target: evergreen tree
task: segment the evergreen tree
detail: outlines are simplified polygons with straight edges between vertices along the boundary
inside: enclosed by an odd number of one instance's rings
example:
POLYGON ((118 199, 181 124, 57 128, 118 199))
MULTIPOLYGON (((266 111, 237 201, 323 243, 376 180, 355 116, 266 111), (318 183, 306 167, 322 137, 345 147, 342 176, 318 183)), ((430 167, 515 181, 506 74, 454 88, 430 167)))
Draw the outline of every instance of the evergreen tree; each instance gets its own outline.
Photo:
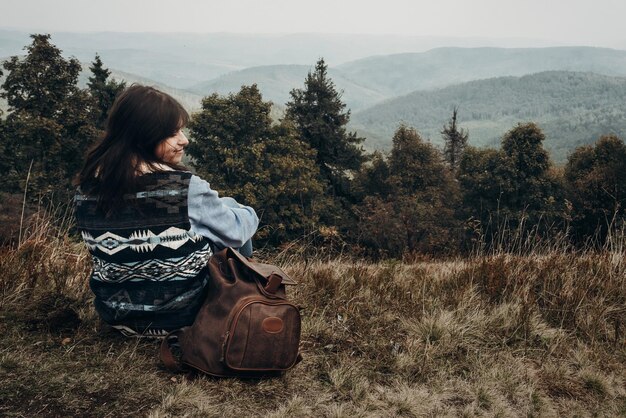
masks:
POLYGON ((393 136, 393 144, 388 163, 388 176, 385 182, 386 195, 368 196, 358 210, 361 216, 359 225, 362 240, 366 245, 385 251, 390 255, 399 256, 406 252, 437 252, 455 249, 455 236, 457 228, 454 211, 459 195, 458 188, 439 151, 432 145, 423 141, 415 129, 401 125, 393 136))
POLYGON ((95 59, 90 68, 92 74, 89 78, 88 86, 91 96, 96 102, 93 110, 95 123, 97 128, 103 130, 104 126, 109 110, 112 105, 115 98, 126 86, 125 82, 118 82, 108 79, 111 73, 108 69, 103 66, 100 56, 96 54, 95 59))
POLYGON ((602 136, 593 146, 585 146, 579 147, 569 156, 564 172, 567 195, 572 205, 572 224, 577 238, 580 242, 589 237, 597 238, 600 245, 604 242, 612 224, 617 227, 621 226, 626 216, 626 146, 621 139, 614 135, 602 136))
POLYGON ((31 36, 33 43, 25 48, 28 52, 25 58, 21 60, 18 56, 11 57, 2 66, 9 72, 2 86, 4 90, 2 97, 6 98, 11 112, 26 112, 35 117, 52 118, 61 109, 64 100, 75 95, 77 91, 76 83, 81 67, 79 61, 74 58, 67 60, 62 57, 60 50, 50 43, 50 35, 35 34, 31 36))
POLYGON ((557 194, 555 179, 551 176, 550 168, 551 164, 548 153, 543 147, 544 135, 540 128, 534 123, 526 124, 519 124, 505 135, 502 140, 502 149, 506 156, 505 164, 508 164, 511 169, 511 178, 512 190, 508 193, 503 195, 503 205, 510 210, 513 217, 520 219, 523 214, 527 216, 530 223, 535 225, 541 216, 548 219, 554 218, 559 210, 556 204, 557 194))
POLYGON ((514 189, 512 182, 513 174, 506 160, 506 155, 502 150, 490 149, 479 149, 471 146, 466 148, 460 159, 457 175, 462 191, 463 201, 462 207, 465 211, 465 216, 480 220, 483 225, 488 224, 491 218, 499 213, 502 197, 513 193, 514 189))
POLYGON ((0 95, 8 100, 9 112, 6 122, 6 131, 11 140, 6 146, 7 150, 13 157, 14 166, 5 179, 3 186, 5 190, 16 191, 23 189, 25 181, 30 171, 30 182, 29 189, 35 195, 40 192, 53 193, 61 200, 70 189, 70 179, 79 168, 84 150, 96 134, 90 119, 90 101, 87 93, 76 86, 77 80, 81 67, 79 62, 74 58, 67 60, 62 57, 60 50, 50 43, 50 35, 31 35, 33 43, 26 47, 27 55, 22 59, 15 56, 6 61, 3 66, 8 73, 2 87, 5 91, 0 95))
POLYGON ((450 175, 446 174, 442 179, 443 160, 441 154, 434 146, 424 141, 415 129, 401 124, 393 136, 389 164, 391 191, 398 194, 405 194, 421 193, 446 186, 450 175))
POLYGON ((469 135, 466 130, 457 128, 457 118, 458 108, 455 107, 451 118, 446 127, 445 124, 441 133, 444 140, 444 156, 451 168, 453 172, 456 172, 462 154, 466 147, 469 135))
POLYGON ((324 201, 318 198, 322 192, 322 185, 315 162, 315 151, 298 138, 296 130, 287 120, 273 126, 270 117, 271 103, 264 102, 256 85, 242 87, 238 93, 225 96, 214 94, 203 99, 201 112, 194 114, 189 126, 192 141, 189 147, 189 155, 194 158, 193 164, 199 174, 211 182, 213 188, 255 208, 260 216, 262 226, 256 238, 263 238, 275 243, 300 237, 304 233, 315 228, 319 217, 319 205, 324 201))
POLYGON ((349 171, 358 170, 365 159, 363 149, 358 146, 364 139, 359 137, 353 132, 347 132, 346 127, 350 117, 350 111, 344 111, 346 106, 341 100, 341 95, 335 88, 334 84, 327 74, 327 66, 322 58, 317 63, 313 72, 309 72, 305 80, 305 85, 303 89, 295 89, 291 91, 291 101, 287 103, 286 115, 288 119, 292 120, 299 132, 300 137, 316 151, 316 161, 323 178, 330 184, 330 193, 335 196, 349 196, 349 171))
POLYGON ((389 166, 383 154, 376 150, 369 158, 369 161, 362 165, 361 169, 356 173, 354 181, 353 194, 356 199, 360 202, 368 196, 376 196, 386 198, 390 192, 388 186, 389 172, 389 166))
POLYGON ((503 136, 501 150, 484 150, 468 147, 461 158, 457 174, 463 195, 463 205, 466 217, 479 221, 482 235, 487 237, 487 245, 495 236, 500 240, 511 235, 511 231, 522 233, 544 233, 561 227, 565 208, 558 174, 552 170, 548 154, 542 144, 545 138, 541 130, 533 123, 519 124, 503 136))

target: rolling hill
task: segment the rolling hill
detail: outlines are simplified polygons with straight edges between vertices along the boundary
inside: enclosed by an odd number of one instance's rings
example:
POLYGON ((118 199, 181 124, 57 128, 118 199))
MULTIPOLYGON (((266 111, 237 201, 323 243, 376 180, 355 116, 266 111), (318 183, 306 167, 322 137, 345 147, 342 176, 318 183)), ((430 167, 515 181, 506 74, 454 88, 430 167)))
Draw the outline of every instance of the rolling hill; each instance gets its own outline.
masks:
POLYGON ((626 51, 603 48, 579 47, 552 47, 550 48, 439 48, 424 52, 370 57, 337 66, 343 76, 359 84, 376 90, 391 96, 403 95, 418 90, 424 90, 443 87, 468 81, 504 76, 518 76, 546 71, 578 71, 617 76, 626 76, 626 51))
MULTIPOLYGON (((110 77, 119 81, 125 81, 129 85, 133 83, 137 83, 145 85, 152 86, 169 94, 176 98, 183 106, 187 111, 192 112, 200 109, 201 105, 202 96, 196 94, 187 90, 175 88, 170 86, 146 77, 142 77, 137 75, 113 69, 110 69, 111 73, 110 77)), ((89 64, 82 63, 83 69, 79 76, 78 85, 82 88, 87 88, 88 77, 92 75, 89 69, 89 64)))
MULTIPOLYGON (((295 88, 302 88, 307 73, 312 70, 312 66, 302 65, 274 65, 270 66, 253 67, 227 74, 213 80, 191 86, 188 90, 194 93, 204 96, 214 93, 225 94, 238 92, 242 85, 257 84, 265 100, 270 100, 279 106, 285 104, 290 98, 289 92, 295 88)), ((330 68, 328 72, 338 90, 343 90, 342 100, 353 110, 359 110, 390 97, 370 88, 364 87, 346 78, 340 71, 330 68)))
MULTIPOLYGON (((92 61, 98 51, 107 67, 141 75, 178 88, 185 88, 197 83, 211 79, 235 70, 258 66, 286 64, 312 65, 320 57, 324 57, 331 66, 374 55, 424 51, 441 46, 461 46, 465 47, 488 46, 516 47, 523 46, 548 46, 551 42, 534 39, 503 39, 431 37, 392 35, 295 33, 279 34, 204 33, 190 33, 68 32, 52 32, 51 41, 61 49, 66 56, 74 56, 84 62, 92 61)), ((22 55, 24 46, 30 44, 29 32, 0 28, 0 56, 22 55)))
MULTIPOLYGON (((504 76, 520 76, 545 71, 580 71, 617 76, 626 76, 626 51, 602 48, 580 47, 554 47, 550 48, 515 49, 495 48, 438 48, 426 52, 376 56, 366 58, 329 68, 329 74, 339 90, 344 90, 343 101, 354 111, 359 111, 382 101, 418 90, 426 90, 444 87, 469 81, 504 76)), ((188 90, 203 96, 214 92, 225 94, 238 91, 241 85, 257 84, 265 98, 279 104, 284 104, 289 98, 289 91, 294 88, 301 87, 310 65, 273 65, 252 67, 228 73, 217 78, 193 85, 188 90)))
MULTIPOLYGON (((502 134, 520 121, 537 121, 549 137, 546 145, 560 162, 575 146, 594 141, 598 135, 612 132, 624 136, 626 123, 623 108, 626 71, 626 51, 585 47, 515 48, 435 48, 427 52, 372 56, 329 68, 329 74, 353 115, 350 128, 367 138, 366 148, 389 148, 392 133, 401 121, 417 128, 435 142, 440 142, 439 132, 456 104, 460 107, 460 122, 470 130, 471 142, 477 145, 497 145, 502 134)), ((305 55, 297 55, 295 45, 300 40, 314 49, 341 40, 334 52, 337 60, 346 50, 346 43, 351 37, 320 37, 295 35, 290 39, 279 35, 255 38, 245 35, 214 34, 191 37, 186 34, 143 34, 139 35, 92 33, 82 39, 75 34, 55 34, 66 56, 84 57, 80 85, 85 86, 93 50, 98 48, 105 65, 113 71, 114 78, 156 86, 177 98, 192 112, 199 109, 202 97, 215 92, 222 94, 237 92, 242 85, 257 83, 265 99, 274 102, 273 117, 280 116, 292 88, 301 88, 307 73, 314 64, 314 60, 305 65, 257 65, 241 69, 244 64, 280 58, 282 44, 286 49, 285 55, 300 61, 305 55), (245 52, 256 45, 260 50, 235 61, 236 51, 226 50, 228 46, 241 46, 245 52), (272 52, 269 46, 261 48, 262 41, 274 41, 272 52)), ((19 36, 0 31, 0 52, 5 53, 19 45, 19 36)), ((370 50, 381 49, 390 39, 360 37, 359 51, 365 52, 364 39, 373 42, 370 50)), ((0 109, 6 110, 6 102, 0 100, 0 109)))
POLYGON ((405 96, 390 100, 354 114, 352 118, 350 128, 367 137, 366 147, 372 149, 390 149, 392 134, 401 122, 417 129, 427 138, 438 144, 442 142, 440 131, 451 115, 453 106, 459 106, 459 120, 461 127, 469 129, 471 145, 498 147, 501 136, 519 122, 533 121, 538 123, 547 137, 545 145, 557 162, 563 162, 571 150, 580 145, 594 142, 599 135, 613 133, 626 139, 626 110, 624 103, 626 96, 626 78, 605 76, 589 73, 559 71, 541 73, 519 77, 501 77, 469 82, 432 91, 417 91, 405 96))
MULTIPOLYGON (((174 88, 146 77, 142 77, 138 75, 112 69, 110 69, 112 78, 118 81, 124 81, 129 85, 133 83, 138 83, 155 87, 173 96, 190 112, 200 109, 202 96, 186 90, 174 88)), ((82 88, 87 88, 88 78, 92 75, 88 67, 92 64, 82 62, 82 70, 78 78, 78 86, 82 88)), ((0 114, 3 113, 5 118, 8 111, 8 105, 6 99, 0 97, 0 114)), ((0 76, 0 86, 4 81, 4 77, 0 76)), ((1 63, 7 58, 0 58, 1 63)))

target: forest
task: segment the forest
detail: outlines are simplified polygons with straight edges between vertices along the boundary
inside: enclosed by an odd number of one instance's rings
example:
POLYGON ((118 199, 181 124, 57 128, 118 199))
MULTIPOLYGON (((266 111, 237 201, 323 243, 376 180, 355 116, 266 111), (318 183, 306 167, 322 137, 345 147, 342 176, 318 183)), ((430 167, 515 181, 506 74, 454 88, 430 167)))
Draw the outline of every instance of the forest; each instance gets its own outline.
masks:
MULTIPOLYGON (((295 243, 333 250, 349 248, 353 255, 378 258, 400 258, 412 254, 444 255, 466 254, 481 246, 493 248, 513 239, 535 245, 561 238, 574 248, 602 247, 612 233, 623 230, 626 147, 622 139, 607 132, 570 152, 564 165, 555 165, 545 147, 546 135, 536 122, 518 122, 502 133, 498 148, 482 148, 471 145, 471 132, 460 123, 459 110, 455 107, 439 131, 443 147, 438 148, 419 134, 419 126, 400 124, 390 138, 392 146, 388 152, 366 153, 362 146, 364 138, 347 128, 351 115, 329 75, 326 63, 321 58, 305 78, 303 86, 292 90, 282 119, 272 119, 272 103, 264 100, 256 84, 242 87, 237 93, 207 95, 187 128, 191 141, 186 166, 208 180, 216 190, 257 208, 262 222, 255 240, 265 248, 278 248, 295 243)), ((114 80, 98 55, 94 58, 87 88, 78 87, 79 64, 76 59, 65 59, 47 35, 34 35, 24 58, 13 57, 4 63, 1 95, 10 108, 0 121, 0 173, 2 177, 4 242, 18 241, 25 219, 41 207, 70 208, 73 192, 72 179, 80 168, 83 154, 104 129, 108 109, 125 83, 114 80)), ((601 77, 576 73, 543 73, 521 78, 512 88, 509 78, 500 79, 500 87, 494 89, 529 116, 538 118, 553 105, 533 100, 532 93, 554 83, 562 87, 564 78, 585 89, 585 81, 601 77)), ((624 85, 605 78, 602 87, 609 102, 593 103, 589 101, 573 106, 602 115, 623 92, 624 85)), ((572 89, 558 88, 564 98, 572 89)), ((509 112, 501 104, 499 112, 509 112)))
POLYGON ((569 153, 577 146, 586 145, 603 135, 612 134, 618 135, 626 131, 626 117, 622 104, 626 88, 625 78, 586 73, 565 71, 550 71, 515 77, 501 77, 473 81, 436 90, 415 92, 385 102, 355 113, 350 128, 368 133, 368 147, 389 149, 388 139, 393 133, 393 124, 400 120, 417 128, 428 139, 437 144, 442 144, 440 120, 444 120, 451 111, 452 103, 462 110, 460 121, 471 133, 472 142, 479 146, 497 147, 504 132, 517 122, 533 122, 539 125, 546 136, 545 147, 550 153, 555 162, 562 165, 566 162, 569 153))

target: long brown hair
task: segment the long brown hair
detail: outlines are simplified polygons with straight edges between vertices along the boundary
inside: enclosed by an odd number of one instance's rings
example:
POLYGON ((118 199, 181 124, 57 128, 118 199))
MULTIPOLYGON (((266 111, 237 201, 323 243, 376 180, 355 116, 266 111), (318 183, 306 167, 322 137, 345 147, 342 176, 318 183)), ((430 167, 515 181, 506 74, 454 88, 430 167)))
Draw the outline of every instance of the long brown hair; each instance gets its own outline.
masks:
POLYGON ((118 95, 111 108, 107 120, 104 134, 87 152, 84 165, 75 182, 83 192, 98 197, 98 207, 108 215, 120 205, 125 194, 136 191, 138 175, 146 165, 150 171, 160 171, 159 165, 165 165, 176 170, 186 170, 183 166, 165 162, 155 153, 158 143, 174 135, 189 122, 189 115, 179 102, 169 95, 152 87, 133 84, 118 95))

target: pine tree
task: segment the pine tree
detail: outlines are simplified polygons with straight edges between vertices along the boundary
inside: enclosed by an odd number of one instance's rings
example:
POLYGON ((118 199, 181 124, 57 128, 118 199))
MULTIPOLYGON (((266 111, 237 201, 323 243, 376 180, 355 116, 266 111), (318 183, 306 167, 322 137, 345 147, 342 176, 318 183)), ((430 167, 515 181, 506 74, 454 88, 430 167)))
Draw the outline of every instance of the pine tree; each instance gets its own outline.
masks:
POLYGON ((100 56, 96 54, 95 59, 90 68, 92 73, 87 84, 92 98, 94 99, 96 103, 93 110, 95 123, 98 128, 103 130, 106 119, 108 115, 108 112, 116 97, 126 86, 125 82, 118 82, 108 79, 111 73, 108 69, 103 66, 100 56))
POLYGON ((51 118, 61 109, 64 100, 78 94, 76 85, 81 66, 78 60, 74 58, 67 60, 62 57, 60 50, 50 43, 50 34, 36 34, 31 36, 33 43, 25 48, 28 53, 22 61, 18 56, 13 56, 2 65, 9 72, 2 86, 4 90, 2 97, 7 98, 10 112, 28 112, 31 116, 51 118))
POLYGON ((7 175, 2 185, 5 190, 16 191, 24 188, 24 182, 30 170, 30 182, 29 189, 35 197, 39 193, 56 193, 57 198, 62 200, 65 192, 71 190, 70 179, 79 168, 85 148, 96 135, 90 119, 90 101, 86 91, 79 89, 76 84, 81 67, 79 62, 74 58, 67 60, 63 58, 59 49, 50 43, 50 35, 30 35, 33 40, 32 44, 26 47, 27 54, 23 59, 13 56, 2 65, 8 73, 2 87, 4 91, 0 95, 8 100, 9 112, 6 122, 7 136, 12 137, 6 148, 13 158, 14 166, 7 175))
POLYGON ((286 117, 292 120, 299 132, 300 137, 317 152, 316 161, 323 178, 330 185, 330 194, 334 196, 347 196, 349 192, 349 177, 348 172, 358 170, 365 159, 363 149, 358 146, 364 139, 359 137, 353 132, 347 132, 346 126, 350 118, 350 111, 345 111, 346 106, 341 100, 341 95, 336 89, 332 80, 328 77, 326 64, 322 58, 317 63, 313 72, 309 72, 305 80, 304 89, 295 89, 291 91, 291 101, 287 103, 286 117))
POLYGON ((441 133, 445 143, 444 150, 444 156, 453 172, 457 172, 458 165, 462 154, 466 147, 469 135, 469 134, 466 130, 457 128, 457 118, 458 108, 454 107, 452 116, 447 126, 445 124, 441 133))

